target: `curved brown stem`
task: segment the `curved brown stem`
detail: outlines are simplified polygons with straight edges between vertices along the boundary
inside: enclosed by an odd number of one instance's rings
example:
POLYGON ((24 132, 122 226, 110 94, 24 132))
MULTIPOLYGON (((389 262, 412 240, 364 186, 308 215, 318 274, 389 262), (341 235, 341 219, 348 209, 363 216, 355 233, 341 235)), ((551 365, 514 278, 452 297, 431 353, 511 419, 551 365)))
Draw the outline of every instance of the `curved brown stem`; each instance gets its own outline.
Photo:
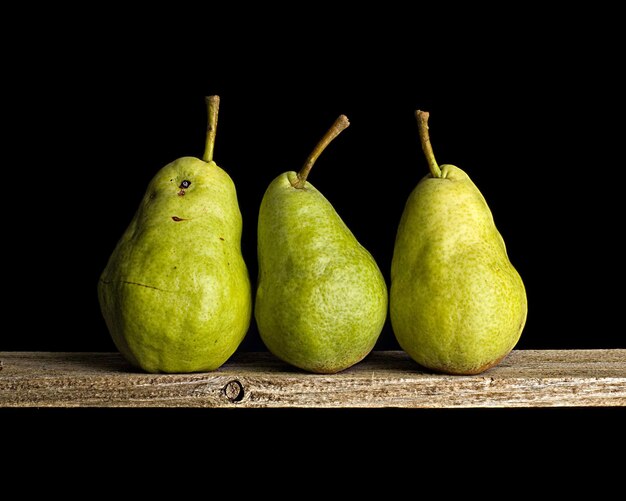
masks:
POLYGON ((418 110, 414 113, 417 119, 420 139, 423 151, 427 160, 432 177, 441 177, 442 174, 441 170, 436 161, 430 140, 428 122, 429 116, 429 112, 418 110))
POLYGON ((295 188, 302 189, 305 185, 308 175, 316 160, 332 140, 335 138, 350 125, 348 119, 345 115, 340 115, 331 127, 322 138, 316 146, 297 175, 297 181, 291 185, 295 188))
POLYGON ((213 159, 214 146, 217 126, 220 98, 216 95, 205 97, 207 107, 208 119, 206 141, 203 159, 206 162, 211 162, 213 159))

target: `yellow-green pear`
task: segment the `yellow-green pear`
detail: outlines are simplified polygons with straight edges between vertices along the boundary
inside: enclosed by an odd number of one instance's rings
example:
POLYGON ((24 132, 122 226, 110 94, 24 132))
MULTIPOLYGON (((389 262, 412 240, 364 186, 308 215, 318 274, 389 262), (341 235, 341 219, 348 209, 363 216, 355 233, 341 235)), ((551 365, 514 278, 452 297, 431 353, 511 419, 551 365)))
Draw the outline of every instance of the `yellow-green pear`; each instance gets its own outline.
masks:
POLYGON ((307 179, 311 167, 326 145, 350 124, 343 114, 322 139, 299 172, 285 172, 274 179, 265 192, 260 209, 258 224, 258 251, 259 277, 255 308, 255 316, 261 338, 273 354, 296 367, 315 373, 334 373, 345 369, 362 360, 373 348, 381 332, 387 313, 388 296, 385 281, 373 257, 360 244, 329 202, 307 179))
POLYGON ((516 345, 524 327, 527 314, 527 299, 524 285, 520 276, 509 260, 504 242, 495 225, 492 214, 482 194, 464 171, 452 165, 438 165, 433 154, 428 131, 428 112, 416 111, 421 141, 431 172, 421 180, 409 196, 398 228, 391 268, 390 313, 393 330, 401 347, 419 364, 432 370, 453 374, 477 374, 499 363, 516 345))
POLYGON ((242 220, 234 184, 228 174, 212 161, 219 105, 218 95, 207 98, 208 120, 206 147, 202 160, 194 157, 180 158, 165 166, 154 176, 136 213, 112 254, 98 284, 98 292, 101 310, 115 345, 130 363, 149 372, 194 372, 214 370, 222 365, 236 350, 249 328, 252 308, 251 288, 247 269, 241 253, 242 220))

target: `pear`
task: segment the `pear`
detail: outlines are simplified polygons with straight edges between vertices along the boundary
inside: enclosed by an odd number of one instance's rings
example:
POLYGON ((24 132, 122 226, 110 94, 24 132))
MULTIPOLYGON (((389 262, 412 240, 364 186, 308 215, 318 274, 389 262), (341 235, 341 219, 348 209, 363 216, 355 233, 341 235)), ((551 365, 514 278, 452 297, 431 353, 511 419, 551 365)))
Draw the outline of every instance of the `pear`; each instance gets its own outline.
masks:
POLYGON ((369 252, 363 248, 326 198, 307 179, 310 169, 325 147, 350 124, 343 114, 336 121, 311 154, 299 173, 291 171, 281 174, 271 182, 262 199, 258 222, 258 253, 259 275, 255 309, 255 316, 261 338, 269 350, 277 357, 296 367, 315 373, 335 373, 349 367, 363 359, 373 348, 379 336, 386 318, 388 299, 386 283, 375 261, 369 252))
POLYGON ((477 374, 499 363, 513 349, 520 337, 527 317, 527 300, 523 281, 509 260, 504 241, 495 225, 492 214, 482 194, 464 171, 452 165, 438 165, 433 154, 428 131, 428 113, 418 110, 416 114, 422 146, 431 172, 419 182, 408 198, 398 229, 391 266, 390 315, 393 330, 401 347, 423 367, 450 374, 477 374))
POLYGON ((249 328, 252 309, 251 288, 247 269, 241 253, 242 220, 234 184, 228 174, 212 161, 219 106, 219 96, 207 97, 208 121, 206 147, 203 158, 182 157, 163 167, 152 179, 136 213, 112 254, 98 284, 98 292, 101 310, 115 345, 130 363, 148 372, 172 373, 210 371, 220 367, 236 350, 249 328))

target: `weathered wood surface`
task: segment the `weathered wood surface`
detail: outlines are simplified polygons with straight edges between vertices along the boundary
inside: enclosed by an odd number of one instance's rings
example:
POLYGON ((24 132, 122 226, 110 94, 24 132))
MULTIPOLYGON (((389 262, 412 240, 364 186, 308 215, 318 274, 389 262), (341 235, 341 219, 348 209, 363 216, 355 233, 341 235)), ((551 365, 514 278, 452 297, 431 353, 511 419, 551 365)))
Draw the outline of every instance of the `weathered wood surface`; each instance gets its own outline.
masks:
POLYGON ((496 367, 476 376, 450 376, 430 373, 423 370, 400 351, 374 352, 359 364, 341 373, 332 375, 314 375, 295 370, 266 353, 238 353, 220 369, 211 373, 181 374, 145 374, 132 369, 117 353, 99 353, 0 352, 0 407, 318 407, 391 407, 414 408, 505 407, 592 406, 626 406, 626 349, 608 350, 534 350, 514 351, 496 367))

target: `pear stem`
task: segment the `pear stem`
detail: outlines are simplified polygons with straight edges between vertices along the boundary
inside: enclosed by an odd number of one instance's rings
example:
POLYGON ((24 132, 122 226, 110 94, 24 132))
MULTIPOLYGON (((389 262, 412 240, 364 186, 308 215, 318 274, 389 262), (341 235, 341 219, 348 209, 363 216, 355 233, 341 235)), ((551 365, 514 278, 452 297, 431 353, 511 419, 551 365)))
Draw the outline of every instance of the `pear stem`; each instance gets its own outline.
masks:
POLYGON ((207 107, 208 117, 207 131, 205 149, 203 159, 205 162, 209 162, 213 161, 213 155, 216 133, 219 109, 220 98, 216 95, 205 97, 207 107))
POLYGON ((429 135, 428 118, 429 120, 429 112, 418 110, 415 113, 418 124, 419 134, 423 151, 426 157, 431 174, 434 177, 441 177, 442 173, 440 168, 436 161, 432 148, 429 135))
POLYGON ((316 160, 332 140, 336 138, 340 133, 350 125, 348 119, 345 115, 340 115, 322 138, 308 157, 302 168, 297 175, 297 181, 291 185, 295 188, 300 189, 304 188, 308 175, 316 160))

